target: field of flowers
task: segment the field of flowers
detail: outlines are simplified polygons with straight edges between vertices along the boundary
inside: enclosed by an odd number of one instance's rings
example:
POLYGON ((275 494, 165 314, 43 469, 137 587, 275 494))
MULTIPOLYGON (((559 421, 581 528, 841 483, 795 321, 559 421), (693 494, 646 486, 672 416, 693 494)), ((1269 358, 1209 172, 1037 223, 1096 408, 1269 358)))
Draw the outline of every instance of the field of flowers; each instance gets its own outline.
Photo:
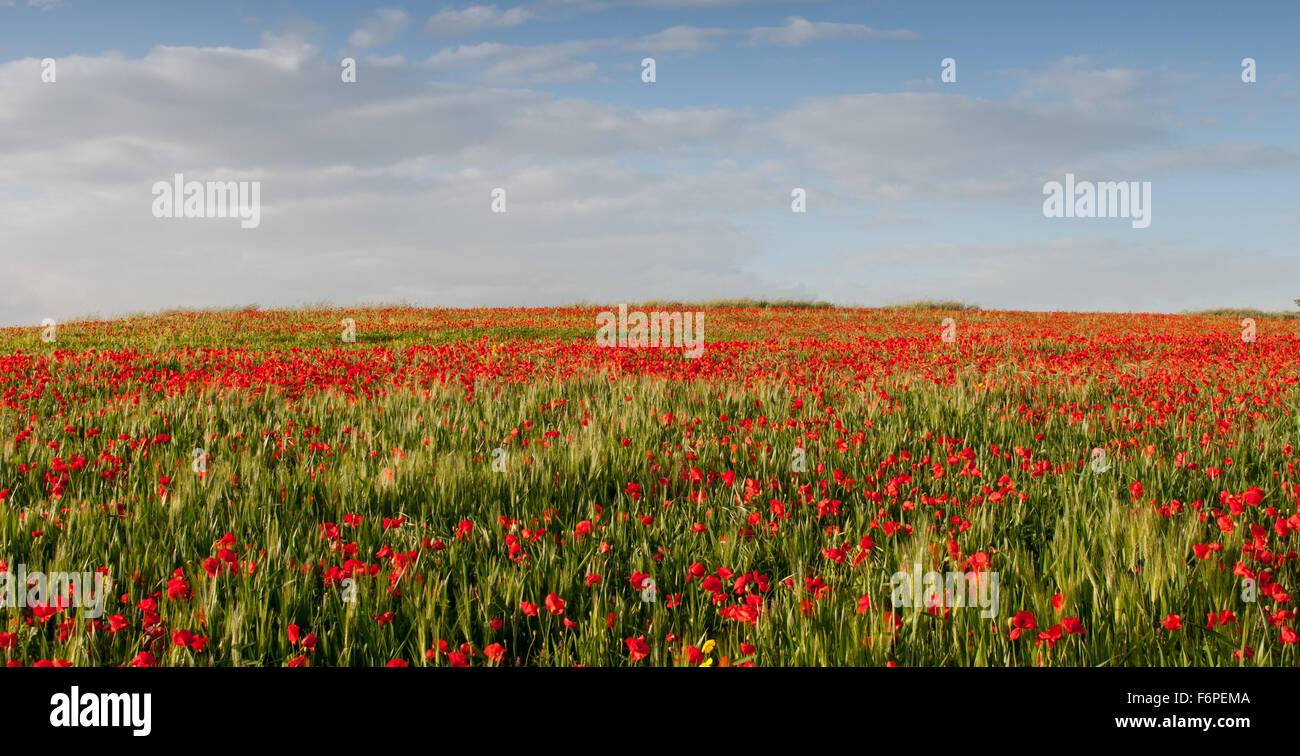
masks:
POLYGON ((1294 666, 1300 661, 1294 612, 1299 524, 1296 458, 1300 331, 1287 321, 1262 320, 1251 343, 1234 317, 907 310, 708 308, 706 352, 695 360, 674 349, 598 348, 593 307, 553 309, 258 311, 173 314, 61 325, 52 344, 34 327, 0 332, 0 570, 103 571, 114 583, 103 617, 42 605, 0 609, 0 658, 10 665, 461 666, 511 665, 1294 666), (998 578, 998 615, 928 597, 923 606, 893 606, 889 576, 915 568, 998 578), (342 343, 343 318, 356 320, 356 343, 342 343), (954 319, 953 342, 941 338, 946 317, 954 319))

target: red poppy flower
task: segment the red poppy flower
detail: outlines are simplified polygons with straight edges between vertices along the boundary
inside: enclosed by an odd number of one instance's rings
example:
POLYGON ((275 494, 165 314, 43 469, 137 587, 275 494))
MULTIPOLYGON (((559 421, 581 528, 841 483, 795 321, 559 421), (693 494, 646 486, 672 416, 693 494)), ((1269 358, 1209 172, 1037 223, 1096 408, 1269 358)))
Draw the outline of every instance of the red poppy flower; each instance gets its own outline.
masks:
POLYGON ((1016 640, 1020 637, 1023 630, 1029 630, 1036 629, 1036 618, 1032 611, 1019 611, 1014 616, 1011 623, 1013 628, 1008 635, 1009 639, 1016 640))
POLYGON ((628 648, 630 657, 632 661, 640 661, 650 654, 650 650, 645 640, 645 636, 643 635, 636 638, 629 638, 625 639, 625 643, 628 648))

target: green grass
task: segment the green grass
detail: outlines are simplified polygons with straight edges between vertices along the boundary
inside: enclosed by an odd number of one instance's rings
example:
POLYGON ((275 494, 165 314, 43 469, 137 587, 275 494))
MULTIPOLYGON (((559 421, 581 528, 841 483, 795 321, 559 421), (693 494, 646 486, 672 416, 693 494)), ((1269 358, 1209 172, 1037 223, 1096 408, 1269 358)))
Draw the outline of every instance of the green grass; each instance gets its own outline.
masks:
MULTIPOLYGON (((908 311, 826 313, 794 319, 774 312, 762 327, 784 337, 747 353, 737 370, 684 379, 600 372, 514 381, 478 378, 471 402, 450 371, 479 353, 486 362, 547 364, 545 313, 476 321, 482 313, 442 313, 413 330, 410 316, 368 312, 356 345, 338 345, 333 323, 349 311, 182 315, 67 329, 67 338, 145 350, 140 357, 94 355, 12 332, 0 389, 10 404, 0 411, 0 560, 48 571, 108 567, 125 629, 61 636, 57 621, 27 625, 12 608, 0 612, 16 642, 10 660, 66 659, 76 664, 125 664, 147 650, 166 665, 282 665, 302 655, 316 665, 447 664, 447 655, 424 656, 438 642, 505 647, 503 663, 531 665, 673 664, 712 639, 714 664, 1021 666, 1297 665, 1300 657, 1269 619, 1283 606, 1267 599, 1246 603, 1233 568, 1254 524, 1271 534, 1270 506, 1284 518, 1296 509, 1277 481, 1289 479, 1297 403, 1293 390, 1264 394, 1278 379, 1244 355, 1205 374, 1234 387, 1229 394, 1191 392, 1169 376, 1204 367, 1206 341, 1195 332, 1157 343, 1126 336, 1112 315, 1103 334, 1075 343, 1056 324, 1092 329, 1094 319, 1028 314, 1011 327, 987 312, 960 319, 958 344, 939 343, 937 322, 908 311), (928 570, 959 570, 978 551, 1001 577, 997 618, 959 606, 946 618, 908 607, 891 623, 888 578, 918 561, 928 570), (353 381, 298 395, 273 383, 171 391, 168 383, 197 369, 230 378, 294 360, 311 376, 355 373, 353 381), (369 364, 415 361, 400 350, 413 343, 460 346, 429 380, 395 383, 369 364), (208 345, 242 331, 258 350, 236 365, 170 347, 148 352, 161 339, 208 345), (736 603, 735 578, 753 572, 766 578, 757 624, 728 619, 719 609, 736 603), (1244 510, 1231 534, 1221 532, 1212 513, 1223 494, 1254 487, 1265 489, 1264 504, 1244 510), (323 574, 352 558, 379 570, 355 578, 355 602, 323 574), (210 579, 203 568, 228 532, 239 571, 210 579), (694 564, 730 570, 720 605, 689 572, 694 564), (1088 633, 1037 646, 1037 635, 1065 617, 1077 617, 1088 633), (79 456, 89 461, 53 500, 46 472, 79 456), (1011 641, 1008 622, 1017 611, 1034 612, 1038 627, 1011 641), (170 643, 177 628, 212 639, 199 654, 170 643), (634 572, 651 574, 662 594, 649 603, 629 580, 634 572), (311 654, 287 641, 291 623, 320 638, 311 654), (541 605, 551 592, 563 598, 570 629, 541 605), (167 598, 168 580, 180 569, 193 597, 167 598), (634 663, 624 640, 645 635, 651 655, 634 663), (1238 617, 1228 628, 1204 628, 1207 613, 1227 610, 1238 617), (1094 447, 1108 449, 1110 469, 1095 473, 1087 462, 1094 447), (1225 551, 1201 562, 1192 546, 1221 541, 1225 551), (1081 360, 1105 347, 1119 370, 1081 360), (191 468, 195 447, 210 455, 202 477, 191 468), (157 594, 156 625, 137 606, 157 594), (856 547, 865 535, 875 544, 855 567, 856 547), (1179 632, 1158 625, 1171 612, 1184 618, 1179 632), (822 550, 847 546, 848 560, 838 564, 822 550), (389 552, 416 553, 400 571, 389 552), (1184 509, 1166 517, 1157 509, 1175 499, 1184 509), (530 343, 496 355, 507 337, 530 343), (338 540, 322 537, 326 522, 341 528, 338 540), (521 612, 521 601, 542 606, 536 618, 521 612), (795 447, 805 449, 806 467, 793 466, 795 447), (497 448, 505 449, 504 472, 493 468, 497 448), (1135 501, 1128 487, 1136 480, 1147 490, 1135 501), (106 480, 116 457, 123 475, 106 480), (885 523, 912 527, 886 534, 885 523)), ((1292 560, 1272 570, 1277 582, 1294 591, 1298 569, 1292 560)), ((718 327, 742 332, 758 313, 741 313, 718 327)), ((586 312, 557 319, 581 335, 586 312)), ((729 366, 726 345, 711 344, 710 358, 729 366)))

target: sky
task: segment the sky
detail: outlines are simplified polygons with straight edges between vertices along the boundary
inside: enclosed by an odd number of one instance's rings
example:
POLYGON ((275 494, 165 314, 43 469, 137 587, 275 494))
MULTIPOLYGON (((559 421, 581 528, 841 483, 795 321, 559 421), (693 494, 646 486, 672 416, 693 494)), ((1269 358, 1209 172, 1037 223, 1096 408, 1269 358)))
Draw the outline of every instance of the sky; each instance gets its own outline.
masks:
POLYGON ((521 306, 782 296, 872 307, 921 299, 958 300, 991 309, 1171 312, 1223 306, 1292 309, 1300 289, 1300 3, 869 2, 728 0, 540 0, 528 3, 178 2, 87 0, 0 0, 0 326, 178 308, 405 302, 424 306, 521 306), (1046 217, 1045 189, 1070 175, 1083 182, 1150 182, 1149 227, 1121 217, 1046 217), (158 198, 178 173, 187 181, 257 183, 256 227, 229 217, 169 217, 158 198), (355 62, 355 81, 345 81, 345 58, 355 62))

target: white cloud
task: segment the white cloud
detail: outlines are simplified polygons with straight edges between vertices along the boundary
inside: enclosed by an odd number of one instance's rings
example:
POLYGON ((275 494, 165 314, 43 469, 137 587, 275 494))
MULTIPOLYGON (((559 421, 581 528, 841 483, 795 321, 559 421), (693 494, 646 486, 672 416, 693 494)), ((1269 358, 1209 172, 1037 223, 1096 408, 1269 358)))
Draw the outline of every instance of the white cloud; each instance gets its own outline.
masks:
POLYGON ((716 41, 736 34, 732 30, 717 28, 704 28, 685 25, 679 25, 641 37, 630 45, 634 49, 659 53, 676 52, 700 52, 712 49, 716 41))
POLYGON ((460 10, 446 8, 432 15, 426 23, 426 30, 431 34, 438 36, 450 36, 468 33, 484 29, 512 27, 523 23, 534 17, 532 11, 522 5, 500 11, 495 5, 472 5, 460 10))
POLYGON ((351 33, 348 41, 351 46, 359 48, 368 48, 386 44, 405 31, 410 22, 410 17, 402 10, 394 8, 381 8, 365 21, 362 26, 351 33))
POLYGON ((814 22, 798 17, 790 17, 782 27, 758 27, 745 32, 749 43, 754 45, 765 44, 787 47, 794 47, 820 41, 846 39, 914 40, 920 36, 910 30, 879 30, 864 25, 827 22, 814 22))
POLYGON ((442 49, 425 60, 424 65, 433 68, 477 67, 477 75, 482 82, 499 85, 555 83, 591 78, 599 68, 595 63, 579 59, 598 46, 607 46, 604 42, 571 41, 551 44, 531 46, 512 45, 490 42, 442 49))
POLYGON ((825 274, 834 281, 835 300, 873 305, 922 299, 953 299, 993 309, 1025 309, 1059 311, 1177 312, 1225 306, 1244 306, 1278 310, 1291 309, 1295 293, 1291 283, 1300 275, 1300 260, 1293 255, 1279 256, 1254 248, 1175 247, 1143 241, 1124 242, 1106 238, 1082 237, 1026 242, 921 243, 870 247, 837 258, 825 274))
POLYGON ((709 51, 727 39, 741 40, 748 45, 773 45, 792 47, 837 38, 913 39, 916 35, 906 30, 882 32, 859 25, 812 22, 792 17, 783 27, 759 27, 747 29, 712 28, 679 25, 633 39, 613 37, 532 45, 515 45, 490 42, 446 48, 431 55, 426 61, 428 66, 471 68, 479 65, 478 75, 482 82, 499 85, 552 83, 591 78, 598 70, 597 64, 585 58, 603 51, 630 50, 659 54, 676 52, 693 53, 709 51))
POLYGON ((160 307, 256 301, 284 305, 327 297, 339 302, 398 298, 469 305, 552 302, 604 296, 710 296, 721 288, 738 294, 764 287, 742 269, 743 230, 706 221, 691 210, 697 196, 736 197, 717 206, 725 211, 754 200, 744 172, 717 171, 687 180, 622 166, 620 156, 638 153, 673 155, 720 142, 739 127, 737 115, 724 110, 641 110, 525 92, 433 85, 412 91, 400 70, 373 70, 364 87, 342 89, 330 61, 306 57, 299 40, 268 36, 274 49, 243 50, 158 47, 139 60, 108 56, 62 58, 59 98, 15 72, 30 70, 32 59, 0 65, 0 131, 13 135, 0 148, 0 279, 23 282, 22 290, 0 299, 0 322, 31 322, 96 310, 105 315, 160 307), (158 220, 150 214, 152 184, 180 172, 196 180, 261 180, 262 226, 251 232, 223 220, 158 220), (509 188, 509 214, 497 217, 489 212, 489 190, 497 185, 509 188), (629 258, 645 261, 634 281, 620 272, 629 258), (616 248, 627 259, 598 262, 616 248))
MULTIPOLYGON (((912 296, 960 298, 998 306, 1137 307, 1159 288, 1166 309, 1188 290, 1207 305, 1281 290, 1295 266, 1270 267, 1264 252, 1243 243, 1244 268, 1226 271, 1216 251, 1140 248, 1096 240, 1045 243, 882 246, 857 255, 862 281, 885 280, 890 259, 906 275, 893 294, 856 281, 852 265, 778 275, 756 273, 755 261, 788 220, 791 182, 811 187, 812 204, 855 222, 943 226, 906 202, 975 203, 1037 211, 1043 181, 1080 166, 1136 166, 1147 172, 1225 173, 1295 169, 1294 152, 1254 142, 1181 145, 1153 118, 1114 107, 1098 118, 1036 98, 1005 102, 931 93, 861 94, 809 98, 785 109, 627 107, 522 90, 411 81, 430 67, 475 66, 501 80, 581 74, 588 41, 525 48, 490 43, 449 48, 418 64, 388 57, 356 87, 339 83, 337 69, 300 31, 265 36, 259 49, 156 47, 140 59, 111 54, 60 58, 58 85, 40 84, 31 57, 0 66, 0 281, 16 282, 0 300, 0 323, 32 323, 93 310, 108 314, 167 307, 399 299, 449 305, 550 304, 581 300, 795 295, 879 303, 912 296), (262 227, 247 232, 228 220, 157 220, 150 214, 152 184, 180 172, 193 179, 262 180, 262 227), (488 193, 496 186, 508 189, 508 214, 491 214, 488 193), (928 259, 952 263, 937 274, 925 267, 928 259)), ((809 214, 799 231, 817 234, 825 216, 809 214)), ((1104 86, 1099 96, 1123 99, 1104 86)))
POLYGON ((805 99, 798 107, 778 114, 761 128, 780 144, 797 145, 815 167, 863 200, 906 201, 980 198, 990 200, 1037 192, 1044 181, 1101 154, 1163 145, 1168 136, 1161 129, 1147 124, 1089 119, 1027 104, 1015 105, 960 95, 909 92, 831 96, 805 99))

